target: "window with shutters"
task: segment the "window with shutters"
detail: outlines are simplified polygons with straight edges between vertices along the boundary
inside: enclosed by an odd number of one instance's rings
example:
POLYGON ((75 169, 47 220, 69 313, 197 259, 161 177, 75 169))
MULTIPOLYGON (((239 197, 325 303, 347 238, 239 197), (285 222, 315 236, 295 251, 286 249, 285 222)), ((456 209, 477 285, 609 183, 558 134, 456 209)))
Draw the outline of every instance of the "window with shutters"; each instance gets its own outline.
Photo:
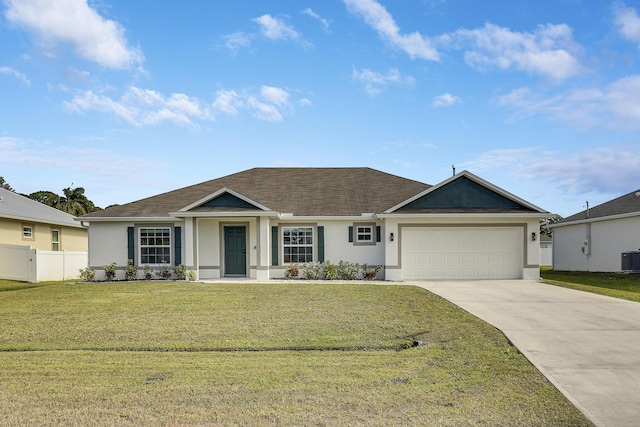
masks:
POLYGON ((138 229, 139 237, 140 264, 145 265, 158 265, 171 263, 171 250, 172 244, 171 231, 171 227, 154 227, 144 228, 142 227, 138 229))
POLYGON ((375 245, 378 240, 378 235, 379 231, 375 223, 354 223, 352 228, 350 226, 350 240, 355 246, 375 245))
POLYGON ((283 260, 284 264, 313 262, 314 244, 314 227, 282 227, 283 260))

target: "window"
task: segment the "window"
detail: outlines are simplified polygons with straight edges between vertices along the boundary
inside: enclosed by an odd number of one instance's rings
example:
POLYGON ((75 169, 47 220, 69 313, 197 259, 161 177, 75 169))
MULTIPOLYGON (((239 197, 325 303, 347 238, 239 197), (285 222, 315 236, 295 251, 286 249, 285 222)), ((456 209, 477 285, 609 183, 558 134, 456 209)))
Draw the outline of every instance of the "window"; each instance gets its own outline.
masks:
POLYGON ((359 243, 369 243, 373 242, 373 227, 369 225, 365 225, 367 226, 356 226, 356 242, 359 243))
POLYGON ((156 265, 165 263, 170 264, 171 260, 171 227, 155 227, 151 228, 139 228, 140 244, 140 264, 156 264, 156 265))
POLYGON ((23 225, 23 239, 27 239, 32 240, 34 239, 33 232, 33 226, 31 225, 23 225))
POLYGON ((52 229, 52 251, 59 251, 60 249, 60 231, 56 229, 52 229))
POLYGON ((379 227, 374 223, 355 223, 349 227, 349 242, 353 242, 354 245, 376 245, 376 242, 380 241, 379 238, 379 227))
POLYGON ((314 244, 313 231, 313 227, 283 227, 283 259, 284 263, 302 263, 313 262, 313 248, 314 244))

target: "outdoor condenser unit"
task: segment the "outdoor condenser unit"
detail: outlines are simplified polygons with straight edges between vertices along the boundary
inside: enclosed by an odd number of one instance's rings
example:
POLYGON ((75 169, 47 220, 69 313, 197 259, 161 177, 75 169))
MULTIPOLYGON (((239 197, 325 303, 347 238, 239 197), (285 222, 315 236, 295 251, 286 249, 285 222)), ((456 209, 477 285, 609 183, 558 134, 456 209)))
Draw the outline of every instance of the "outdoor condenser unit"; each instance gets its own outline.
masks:
POLYGON ((621 270, 628 272, 640 272, 640 251, 630 251, 628 252, 623 252, 621 255, 621 270))

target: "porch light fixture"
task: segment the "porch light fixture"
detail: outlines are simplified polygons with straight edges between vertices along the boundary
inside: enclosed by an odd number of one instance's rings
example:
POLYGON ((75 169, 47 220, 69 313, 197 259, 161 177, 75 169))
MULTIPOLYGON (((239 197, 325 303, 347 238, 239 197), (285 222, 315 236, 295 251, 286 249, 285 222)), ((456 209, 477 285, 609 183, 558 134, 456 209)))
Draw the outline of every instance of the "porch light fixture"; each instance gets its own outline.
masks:
POLYGON ((390 234, 390 241, 394 241, 394 234, 392 231, 390 234))
POLYGON ((532 232, 531 235, 531 239, 532 241, 536 241, 537 235, 536 237, 536 232, 532 232))

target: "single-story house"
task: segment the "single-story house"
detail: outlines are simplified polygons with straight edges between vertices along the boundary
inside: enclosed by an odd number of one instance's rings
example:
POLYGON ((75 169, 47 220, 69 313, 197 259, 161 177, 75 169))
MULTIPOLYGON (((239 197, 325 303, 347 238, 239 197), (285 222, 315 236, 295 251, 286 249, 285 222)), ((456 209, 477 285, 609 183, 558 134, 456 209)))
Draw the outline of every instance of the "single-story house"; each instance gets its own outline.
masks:
POLYGON ((44 280, 63 280, 77 277, 80 268, 87 268, 88 231, 86 227, 76 221, 73 216, 8 190, 0 188, 0 278, 34 282, 44 280))
POLYGON ((624 270, 634 270, 625 264, 636 258, 640 259, 640 211, 640 190, 636 190, 607 202, 572 215, 550 226, 553 230, 553 266, 554 270, 571 271, 616 272, 624 270))
POLYGON ((284 277, 287 265, 321 261, 363 263, 383 267, 380 277, 387 280, 482 279, 535 279, 539 277, 539 219, 548 217, 549 213, 465 170, 434 186, 368 168, 255 168, 86 215, 77 219, 89 225, 89 264, 101 279, 104 266, 114 262, 118 265, 117 277, 122 279, 124 266, 131 260, 139 268, 161 264, 184 265, 202 280, 239 277, 261 280, 284 277))

